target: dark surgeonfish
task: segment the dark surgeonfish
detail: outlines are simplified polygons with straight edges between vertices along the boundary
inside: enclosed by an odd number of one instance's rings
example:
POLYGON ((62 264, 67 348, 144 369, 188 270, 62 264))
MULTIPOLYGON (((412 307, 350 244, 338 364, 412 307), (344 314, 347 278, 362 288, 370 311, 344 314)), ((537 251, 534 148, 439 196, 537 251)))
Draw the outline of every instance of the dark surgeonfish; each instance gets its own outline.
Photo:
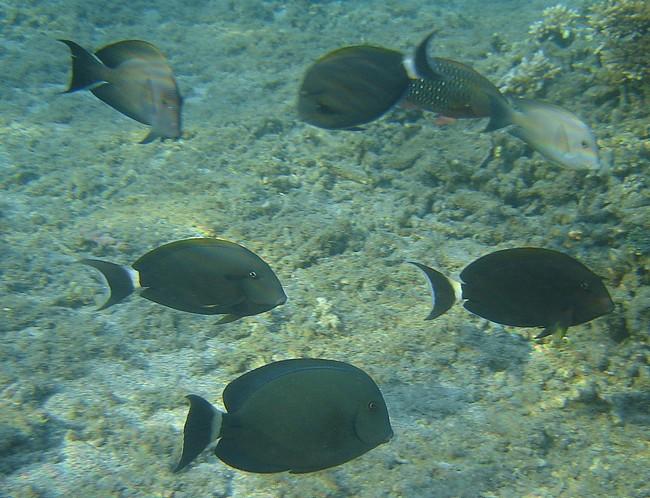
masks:
POLYGON ((458 118, 491 118, 484 131, 493 131, 511 124, 509 102, 490 81, 472 68, 454 60, 427 56, 428 43, 435 33, 430 33, 417 47, 413 56, 404 59, 404 64, 412 80, 405 97, 404 104, 435 112, 447 117, 458 118))
POLYGON ((299 118, 312 125, 326 129, 351 129, 379 118, 396 104, 406 93, 410 81, 402 62, 403 57, 400 52, 379 47, 363 45, 340 48, 327 54, 316 61, 306 72, 299 90, 298 105, 299 118))
POLYGON ((95 259, 84 259, 79 262, 97 268, 105 277, 110 288, 110 297, 99 309, 105 309, 123 300, 138 288, 141 296, 152 301, 177 310, 206 315, 225 314, 218 323, 228 323, 245 316, 255 315, 272 309, 286 302, 286 296, 279 280, 267 263, 251 251, 235 243, 215 238, 192 238, 169 243, 153 250, 138 259, 131 268, 95 259))
POLYGON ((584 323, 611 312, 614 306, 610 296, 600 277, 575 259, 561 252, 540 248, 524 247, 497 251, 482 257, 467 266, 460 274, 462 283, 452 281, 441 273, 420 263, 410 262, 422 270, 426 276, 432 293, 433 308, 426 320, 434 319, 447 311, 456 302, 462 300, 465 308, 478 316, 500 324, 518 327, 541 327, 545 329, 535 338, 540 338, 556 333, 563 335, 569 327, 584 323))
POLYGON ((339 465, 353 459, 390 440, 393 434, 385 401, 375 382, 362 370, 346 363, 322 359, 291 359, 272 363, 246 373, 228 384, 223 393, 223 400, 227 413, 222 412, 197 395, 189 395, 190 409, 185 423, 182 454, 174 472, 183 469, 213 441, 219 439, 215 449, 216 456, 226 464, 244 471, 260 473, 288 472, 295 473, 307 473, 339 465))
POLYGON ((182 100, 171 67, 163 54, 154 46, 147 42, 136 40, 121 41, 104 47, 92 54, 74 42, 67 40, 59 40, 70 48, 72 59, 72 75, 69 87, 64 93, 88 89, 97 97, 118 111, 135 120, 151 126, 151 130, 141 143, 148 143, 160 137, 176 139, 181 136, 181 114, 182 100))

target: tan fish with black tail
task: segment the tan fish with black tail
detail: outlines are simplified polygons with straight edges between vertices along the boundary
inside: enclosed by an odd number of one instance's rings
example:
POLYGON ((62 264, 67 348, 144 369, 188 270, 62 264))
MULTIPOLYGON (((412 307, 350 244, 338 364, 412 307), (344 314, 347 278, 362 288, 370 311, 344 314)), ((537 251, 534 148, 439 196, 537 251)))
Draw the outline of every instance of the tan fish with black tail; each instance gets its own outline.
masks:
POLYGON ((98 98, 123 114, 137 121, 151 126, 150 133, 139 143, 148 143, 158 138, 178 139, 181 135, 181 121, 182 99, 170 65, 164 55, 152 44, 138 40, 127 40, 108 45, 92 54, 73 41, 60 39, 70 48, 72 59, 72 75, 69 87, 64 93, 88 89, 98 98))
POLYGON ((455 60, 427 56, 427 47, 434 33, 430 33, 417 47, 413 56, 404 58, 404 65, 412 80, 404 99, 404 104, 435 112, 450 118, 491 118, 484 131, 492 131, 512 124, 510 106, 508 101, 490 81, 472 68, 455 60))

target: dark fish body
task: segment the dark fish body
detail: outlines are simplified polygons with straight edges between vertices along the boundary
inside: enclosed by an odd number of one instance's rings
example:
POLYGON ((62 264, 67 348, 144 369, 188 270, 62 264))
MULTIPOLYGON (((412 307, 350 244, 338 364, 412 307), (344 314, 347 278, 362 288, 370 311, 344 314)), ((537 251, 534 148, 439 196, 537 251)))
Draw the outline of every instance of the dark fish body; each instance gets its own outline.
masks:
POLYGON ((279 280, 267 263, 251 251, 235 243, 219 239, 207 238, 196 238, 173 242, 152 250, 137 260, 132 266, 135 271, 113 263, 85 258, 82 263, 95 267, 103 273, 111 289, 111 295, 101 310, 119 302, 133 292, 137 286, 141 288, 140 295, 152 301, 177 310, 206 315, 222 314, 227 315, 218 323, 225 323, 242 317, 262 313, 286 302, 286 296, 279 280))
POLYGON ((189 395, 190 407, 184 430, 183 453, 174 471, 183 469, 214 440, 219 439, 215 452, 216 456, 226 464, 245 471, 261 473, 283 472, 300 473, 311 472, 342 464, 363 454, 390 439, 393 434, 383 396, 374 381, 362 370, 346 363, 321 359, 292 359, 269 364, 247 373, 231 382, 224 391, 223 400, 227 413, 222 413, 201 397, 189 395))
POLYGON ((312 125, 326 129, 349 129, 376 120, 394 106, 404 95, 409 84, 409 79, 403 66, 401 52, 378 47, 362 45, 341 48, 330 53, 317 60, 306 72, 300 87, 298 102, 298 112, 300 119, 312 125))
POLYGON ((59 40, 69 47, 72 57, 72 78, 67 93, 88 88, 95 96, 123 114, 137 121, 151 126, 150 132, 141 143, 148 143, 159 137, 176 139, 181 136, 181 117, 182 99, 171 68, 164 55, 154 46, 144 41, 134 40, 121 41, 104 47, 92 54, 74 42, 67 40, 59 40))
MULTIPOLYGON (((525 247, 498 251, 480 258, 466 267, 461 273, 460 296, 466 309, 475 314, 496 323, 518 327, 543 327, 544 331, 536 338, 549 335, 557 331, 563 333, 569 327, 588 322, 613 310, 613 302, 600 277, 578 261, 563 253, 547 249, 525 247)), ((446 312, 453 304, 453 283, 439 272, 423 265, 415 263, 425 273, 431 286, 434 302, 434 309, 427 319, 432 319, 446 312)))
POLYGON ((408 58, 404 63, 412 68, 414 78, 410 83, 404 101, 408 104, 452 118, 491 118, 485 131, 491 131, 510 125, 510 107, 508 101, 490 81, 472 68, 455 60, 427 56, 427 45, 434 33, 430 33, 419 45, 412 60, 408 58))

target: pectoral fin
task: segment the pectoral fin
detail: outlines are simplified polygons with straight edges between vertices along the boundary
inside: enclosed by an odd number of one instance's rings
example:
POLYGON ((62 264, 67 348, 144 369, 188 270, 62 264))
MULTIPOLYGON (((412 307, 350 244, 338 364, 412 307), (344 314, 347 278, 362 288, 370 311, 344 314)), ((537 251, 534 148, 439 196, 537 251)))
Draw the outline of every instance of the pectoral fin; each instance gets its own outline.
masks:
POLYGON ((160 137, 160 135, 153 127, 148 134, 138 143, 141 144, 146 144, 150 143, 160 137))
POLYGON ((558 339, 561 339, 566 333, 571 322, 572 310, 568 309, 569 310, 564 311, 560 316, 554 319, 546 326, 542 332, 535 337, 535 339, 540 339, 548 336, 553 335, 558 339))
POLYGON ((233 322, 242 318, 242 316, 233 314, 228 314, 224 316, 216 323, 219 324, 224 324, 228 323, 233 322))
POLYGON ((565 152, 569 152, 569 143, 567 134, 564 126, 560 124, 556 133, 555 140, 557 146, 560 151, 565 152))
POLYGON ((541 333, 537 335, 534 339, 540 339, 554 334, 557 338, 562 338, 566 333, 568 327, 560 325, 559 323, 555 323, 555 324, 545 327, 541 333))

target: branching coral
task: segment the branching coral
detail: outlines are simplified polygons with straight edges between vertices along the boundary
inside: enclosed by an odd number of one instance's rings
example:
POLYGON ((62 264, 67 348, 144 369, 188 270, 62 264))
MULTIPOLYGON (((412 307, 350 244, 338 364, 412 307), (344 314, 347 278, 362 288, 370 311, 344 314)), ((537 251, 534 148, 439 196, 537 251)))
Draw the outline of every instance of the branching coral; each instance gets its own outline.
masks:
POLYGON ((561 71, 560 67, 552 63, 546 56, 542 50, 537 50, 532 57, 524 57, 519 64, 510 70, 501 80, 499 86, 502 92, 513 95, 536 95, 543 89, 547 81, 551 80, 557 76, 561 71))
POLYGON ((625 84, 631 87, 648 90, 650 78, 650 2, 646 0, 608 0, 594 6, 589 16, 589 24, 603 39, 598 51, 603 66, 607 71, 606 78, 615 84, 625 84))
POLYGON ((543 12, 543 19, 532 24, 529 28, 529 34, 537 41, 543 41, 550 40, 562 47, 567 47, 572 43, 576 35, 577 22, 581 17, 577 11, 568 8, 560 4, 547 8, 543 12))

